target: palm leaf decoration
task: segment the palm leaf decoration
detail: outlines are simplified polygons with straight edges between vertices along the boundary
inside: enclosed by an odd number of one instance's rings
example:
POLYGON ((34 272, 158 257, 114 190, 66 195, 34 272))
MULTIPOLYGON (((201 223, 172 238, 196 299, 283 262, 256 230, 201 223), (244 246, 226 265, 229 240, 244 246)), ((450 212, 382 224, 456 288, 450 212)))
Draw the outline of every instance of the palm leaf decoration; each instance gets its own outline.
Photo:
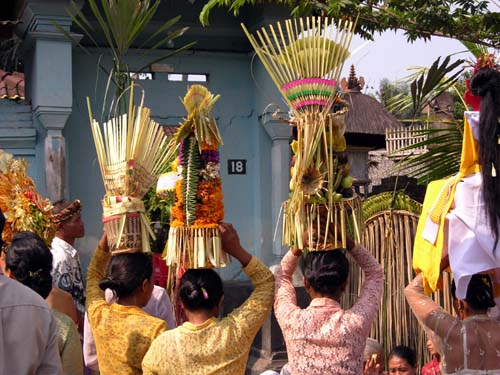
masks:
MULTIPOLYGON (((151 0, 88 0, 89 9, 97 22, 97 26, 89 20, 75 0, 71 0, 67 11, 74 25, 100 50, 102 49, 96 39, 97 34, 102 34, 106 41, 106 46, 111 52, 113 59, 113 66, 111 70, 99 61, 99 68, 106 73, 116 86, 115 98, 119 99, 131 82, 129 68, 124 59, 130 48, 139 41, 140 37, 144 38, 138 46, 146 54, 168 44, 185 33, 189 29, 185 27, 171 30, 180 20, 180 16, 173 17, 160 25, 148 36, 146 31, 162 0, 149 1, 151 0)), ((152 64, 166 59, 193 46, 196 42, 192 42, 177 49, 171 50, 136 70, 139 72, 144 71, 152 64)), ((65 29, 60 25, 54 22, 59 31, 72 40, 87 53, 91 53, 82 45, 65 29)))

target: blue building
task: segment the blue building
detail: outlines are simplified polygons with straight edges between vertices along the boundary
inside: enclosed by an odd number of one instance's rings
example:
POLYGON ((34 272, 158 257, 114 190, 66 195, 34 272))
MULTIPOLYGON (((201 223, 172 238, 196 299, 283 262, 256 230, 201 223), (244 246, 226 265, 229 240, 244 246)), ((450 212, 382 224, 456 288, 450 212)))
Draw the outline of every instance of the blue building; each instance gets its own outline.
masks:
MULTIPOLYGON (((269 77, 253 54, 252 50, 239 24, 243 22, 252 29, 268 24, 287 14, 286 10, 266 6, 249 9, 236 18, 221 9, 213 13, 210 26, 203 28, 197 18, 203 4, 195 1, 162 1, 150 30, 161 21, 182 14, 180 26, 189 26, 189 31, 171 47, 175 48, 192 41, 197 41, 196 47, 151 67, 152 79, 138 81, 145 91, 145 104, 152 109, 153 118, 164 126, 177 125, 186 113, 179 99, 187 92, 189 74, 206 76, 206 85, 213 93, 222 95, 214 110, 224 143, 221 153, 221 163, 226 221, 232 222, 239 231, 242 243, 248 250, 271 264, 276 262, 284 250, 273 238, 281 201, 287 198, 290 160, 289 143, 291 128, 271 116, 277 107, 286 109, 269 77), (246 165, 246 174, 228 174, 228 160, 243 160, 246 165), (269 108, 268 103, 278 103, 269 108)), ((86 236, 77 242, 85 269, 102 230, 100 201, 104 191, 89 124, 86 102, 87 95, 92 99, 94 113, 100 113, 100 105, 106 82, 106 76, 96 68, 99 60, 105 65, 112 66, 109 50, 90 47, 90 41, 82 38, 80 42, 88 48, 89 54, 77 46, 56 28, 54 21, 70 32, 76 41, 81 38, 66 12, 68 0, 26 0, 19 10, 15 32, 20 39, 26 86, 26 102, 0 102, 0 147, 30 161, 30 175, 36 182, 39 191, 53 201, 61 198, 80 199, 84 205, 83 216, 86 227, 86 236)), ((140 50, 130 50, 127 61, 132 72, 166 51, 159 51, 147 56, 140 50)), ((234 264, 221 272, 226 279, 238 278, 239 267, 234 264)), ((80 2, 84 13, 90 15, 87 4, 80 2)))

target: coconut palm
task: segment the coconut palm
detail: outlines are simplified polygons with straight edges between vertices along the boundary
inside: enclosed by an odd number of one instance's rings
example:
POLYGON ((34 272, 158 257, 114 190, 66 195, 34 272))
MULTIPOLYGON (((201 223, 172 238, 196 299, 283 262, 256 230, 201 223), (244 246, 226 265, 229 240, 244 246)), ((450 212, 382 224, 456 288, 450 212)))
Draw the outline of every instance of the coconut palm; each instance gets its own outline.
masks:
MULTIPOLYGON (((443 61, 439 57, 430 68, 419 68, 405 79, 410 85, 410 95, 400 95, 393 98, 388 105, 389 111, 399 111, 410 108, 414 115, 412 119, 402 120, 408 124, 416 124, 422 127, 414 131, 414 135, 423 138, 424 140, 394 152, 404 151, 407 153, 413 149, 426 148, 428 152, 410 155, 395 165, 397 169, 407 171, 409 175, 418 179, 419 183, 427 183, 433 180, 444 178, 453 175, 458 171, 460 164, 461 149, 463 129, 463 120, 462 116, 445 120, 433 118, 426 109, 430 102, 446 91, 454 92, 459 99, 458 104, 462 111, 467 109, 467 104, 462 100, 463 94, 460 81, 464 73, 464 59, 452 61, 452 56, 446 56, 443 61)), ((463 42, 468 51, 476 57, 487 53, 486 47, 475 44, 463 42)))

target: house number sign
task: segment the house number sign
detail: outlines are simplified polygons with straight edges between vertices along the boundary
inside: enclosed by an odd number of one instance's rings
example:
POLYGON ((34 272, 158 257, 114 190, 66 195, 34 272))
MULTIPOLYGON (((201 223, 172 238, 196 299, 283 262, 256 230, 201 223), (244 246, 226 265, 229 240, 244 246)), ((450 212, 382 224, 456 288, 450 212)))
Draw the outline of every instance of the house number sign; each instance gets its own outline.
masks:
POLYGON ((245 175, 246 173, 246 160, 244 159, 228 159, 228 174, 234 174, 245 175))

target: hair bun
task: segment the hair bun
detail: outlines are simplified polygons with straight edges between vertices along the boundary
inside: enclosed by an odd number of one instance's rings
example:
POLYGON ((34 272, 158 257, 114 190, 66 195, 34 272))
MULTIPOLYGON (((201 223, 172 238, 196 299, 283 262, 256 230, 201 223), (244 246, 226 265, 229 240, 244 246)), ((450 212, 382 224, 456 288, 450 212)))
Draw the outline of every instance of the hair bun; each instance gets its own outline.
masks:
POLYGON ((479 97, 484 97, 489 93, 497 90, 500 85, 500 74, 497 70, 486 68, 481 68, 473 75, 470 81, 470 89, 473 94, 479 97))
POLYGON ((123 292, 123 287, 122 283, 113 279, 109 277, 107 277, 99 282, 99 286, 101 290, 104 290, 109 289, 113 291, 119 295, 123 292))

